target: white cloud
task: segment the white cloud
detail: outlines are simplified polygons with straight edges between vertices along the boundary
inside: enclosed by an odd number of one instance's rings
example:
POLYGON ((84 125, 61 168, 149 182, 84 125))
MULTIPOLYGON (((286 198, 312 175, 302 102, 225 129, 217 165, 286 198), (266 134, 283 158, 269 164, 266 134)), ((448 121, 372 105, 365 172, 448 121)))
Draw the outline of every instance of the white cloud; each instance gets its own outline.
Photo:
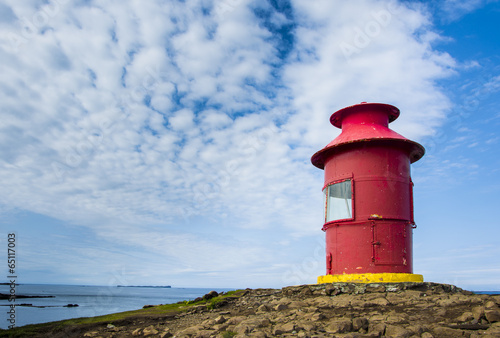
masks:
MULTIPOLYGON (((66 4, 16 50, 10 39, 1 39, 0 92, 0 176, 9 178, 0 183, 2 205, 31 211, 90 228, 96 237, 117 244, 120 250, 129 245, 152 260, 152 268, 164 258, 179 271, 191 271, 197 260, 203 271, 214 272, 217 266, 224 276, 244 261, 245 271, 259 272, 262 265, 275 267, 274 276, 286 271, 281 264, 292 264, 295 255, 273 254, 275 239, 321 236, 321 174, 309 162, 310 156, 339 133, 328 122, 329 115, 339 108, 363 101, 389 102, 401 108, 402 116, 393 126, 407 137, 419 139, 431 134, 442 121, 450 104, 434 82, 450 73, 456 65, 450 56, 433 50, 431 42, 438 37, 429 25, 429 18, 418 9, 395 5, 395 1, 292 1, 293 15, 277 12, 264 2, 240 1, 224 8, 202 0, 185 2, 167 1, 93 1, 80 4, 66 4), (291 24, 288 46, 283 53, 277 28, 291 24), (208 241, 188 230, 206 224, 213 235, 208 241), (246 242, 239 236, 258 228, 246 242), (254 9, 271 12, 268 21, 254 9), (346 44, 355 48, 351 55, 341 48, 346 44), (234 231, 230 237, 221 236, 234 231)), ((22 35, 18 17, 31 18, 39 9, 32 3, 3 2, 16 14, 3 19, 0 32, 22 35)), ((82 260, 99 259, 81 249, 82 260)), ((111 258, 126 261, 121 252, 111 258)))
POLYGON ((498 0, 445 0, 441 5, 440 3, 441 9, 446 16, 446 19, 453 21, 457 20, 461 17, 479 8, 483 7, 487 4, 491 3, 498 2, 498 0))
POLYGON ((420 39, 421 31, 429 31, 429 19, 424 15, 401 5, 395 6, 393 2, 375 3, 368 1, 360 1, 358 6, 364 10, 358 11, 351 3, 317 2, 312 6, 304 2, 296 1, 297 6, 301 8, 303 24, 298 30, 297 39, 297 51, 310 54, 308 61, 303 62, 300 52, 297 56, 298 60, 287 67, 285 77, 293 92, 295 106, 299 111, 309 115, 307 119, 302 115, 297 116, 297 124, 310 131, 305 136, 305 142, 311 141, 317 147, 320 141, 318 135, 326 134, 331 127, 326 123, 330 114, 339 108, 364 101, 388 102, 399 107, 403 111, 400 120, 394 124, 395 128, 409 138, 421 138, 432 133, 433 128, 443 120, 445 110, 451 106, 445 96, 438 91, 429 91, 429 85, 437 79, 449 75, 455 63, 449 55, 432 51, 428 33, 424 39, 420 39), (333 11, 339 15, 335 20, 329 20, 333 11), (416 102, 426 102, 425 112, 416 102), (320 27, 313 25, 316 21, 322 23, 320 27), (351 48, 346 53, 345 48, 351 48), (307 127, 302 121, 306 120, 307 127))
POLYGON ((183 131, 185 132, 194 127, 194 119, 195 115, 194 114, 191 110, 187 109, 183 109, 174 113, 174 116, 173 116, 169 118, 169 122, 175 131, 183 131))

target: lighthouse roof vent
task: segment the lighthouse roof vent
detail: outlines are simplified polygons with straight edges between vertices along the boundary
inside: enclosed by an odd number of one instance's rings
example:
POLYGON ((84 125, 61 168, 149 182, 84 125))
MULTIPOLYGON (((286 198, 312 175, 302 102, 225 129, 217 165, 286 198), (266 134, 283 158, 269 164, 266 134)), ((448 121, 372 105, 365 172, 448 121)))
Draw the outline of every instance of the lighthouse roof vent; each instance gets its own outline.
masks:
POLYGON ((406 149, 411 163, 419 160, 425 154, 425 149, 419 144, 410 140, 390 129, 388 125, 399 117, 400 111, 395 106, 379 103, 363 103, 344 108, 332 114, 330 121, 332 125, 342 129, 342 133, 325 147, 313 155, 311 159, 312 164, 321 169, 324 169, 325 162, 338 151, 342 150, 347 146, 353 146, 376 142, 397 145, 406 149))

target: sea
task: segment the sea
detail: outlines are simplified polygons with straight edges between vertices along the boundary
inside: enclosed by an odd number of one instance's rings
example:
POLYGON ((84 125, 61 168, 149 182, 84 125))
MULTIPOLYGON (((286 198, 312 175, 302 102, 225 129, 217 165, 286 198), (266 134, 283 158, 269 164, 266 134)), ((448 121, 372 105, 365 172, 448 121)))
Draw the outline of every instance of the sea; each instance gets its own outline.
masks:
MULTIPOLYGON (((213 290, 220 292, 229 291, 234 289, 163 287, 149 287, 89 286, 67 285, 29 284, 16 285, 15 295, 42 296, 55 296, 50 298, 16 298, 15 317, 15 326, 48 322, 81 317, 91 317, 120 312, 140 309, 145 305, 171 304, 186 300, 191 300, 204 295, 213 290), (68 308, 68 304, 79 304, 68 308), (31 306, 19 306, 22 304, 31 304, 31 306)), ((10 301, 0 299, 0 329, 8 329, 11 324, 10 301)), ((10 285, 0 285, 0 293, 9 294, 10 285)))

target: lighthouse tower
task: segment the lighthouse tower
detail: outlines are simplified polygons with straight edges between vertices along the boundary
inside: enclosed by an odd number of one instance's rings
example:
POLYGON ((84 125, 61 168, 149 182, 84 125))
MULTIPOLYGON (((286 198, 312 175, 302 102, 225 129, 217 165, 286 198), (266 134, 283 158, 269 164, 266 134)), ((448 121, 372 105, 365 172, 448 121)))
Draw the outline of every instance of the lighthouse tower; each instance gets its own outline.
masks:
POLYGON ((323 189, 325 199, 324 230, 326 234, 326 275, 318 277, 318 283, 349 282, 375 283, 380 282, 423 282, 423 275, 413 274, 412 241, 412 232, 415 227, 413 211, 413 185, 410 174, 410 164, 420 159, 425 151, 421 145, 404 137, 388 128, 389 123, 397 119, 400 113, 398 108, 390 105, 377 103, 361 103, 337 111, 330 118, 331 124, 342 129, 342 133, 324 148, 314 154, 311 160, 313 165, 325 171, 325 177, 323 189))

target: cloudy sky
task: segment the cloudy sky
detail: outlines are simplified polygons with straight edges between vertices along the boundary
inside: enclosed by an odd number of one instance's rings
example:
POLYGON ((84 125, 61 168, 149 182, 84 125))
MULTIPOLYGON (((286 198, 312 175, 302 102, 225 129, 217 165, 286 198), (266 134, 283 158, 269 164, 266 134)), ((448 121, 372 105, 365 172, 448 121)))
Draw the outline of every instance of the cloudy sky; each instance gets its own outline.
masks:
MULTIPOLYGON (((412 167, 415 197, 414 272, 423 274, 427 281, 451 283, 474 290, 500 290, 500 225, 498 216, 500 184, 500 111, 499 2, 483 0, 407 1, 385 0, 126 0, 0 0, 0 244, 6 248, 7 233, 16 233, 19 283, 95 284, 147 284, 198 287, 276 287, 314 282, 325 270, 322 198, 323 172, 310 164, 310 157, 340 133, 328 123, 330 115, 338 109, 364 101, 394 104, 401 110, 401 117, 391 125, 394 130, 426 146, 427 154, 412 167)), ((1 264, 0 272, 7 277, 7 264, 1 264)))

